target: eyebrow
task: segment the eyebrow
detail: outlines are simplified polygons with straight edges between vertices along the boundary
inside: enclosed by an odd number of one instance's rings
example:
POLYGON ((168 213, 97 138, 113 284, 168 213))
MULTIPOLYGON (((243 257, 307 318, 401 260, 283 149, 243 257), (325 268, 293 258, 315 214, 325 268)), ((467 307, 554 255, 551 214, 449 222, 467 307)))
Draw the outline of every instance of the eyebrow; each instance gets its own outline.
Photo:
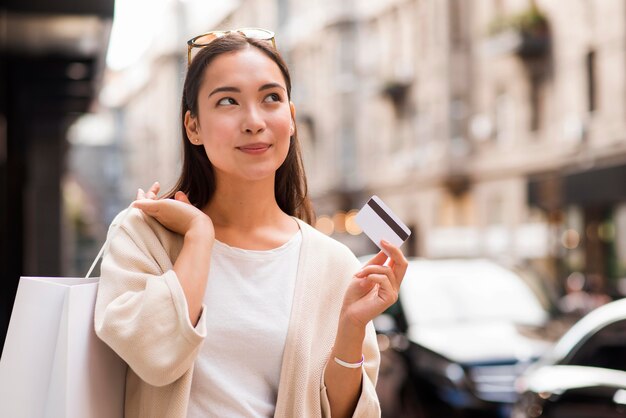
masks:
MULTIPOLYGON (((215 94, 221 92, 235 92, 240 93, 241 91, 239 88, 235 87, 228 86, 225 86, 216 88, 213 91, 212 90, 208 97, 210 97, 215 94)), ((283 90, 286 90, 283 86, 277 83, 267 83, 259 87, 258 91, 261 91, 274 88, 279 88, 283 90)))

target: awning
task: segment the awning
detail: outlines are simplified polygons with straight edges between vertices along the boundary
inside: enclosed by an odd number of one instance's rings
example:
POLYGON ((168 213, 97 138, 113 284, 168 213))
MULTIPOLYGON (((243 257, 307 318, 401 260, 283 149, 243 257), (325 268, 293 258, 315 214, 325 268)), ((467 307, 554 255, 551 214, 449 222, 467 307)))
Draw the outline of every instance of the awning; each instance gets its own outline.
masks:
POLYGON ((626 201, 626 164, 615 166, 598 168, 581 172, 566 174, 558 172, 545 173, 531 176, 528 181, 528 201, 531 206, 538 206, 547 210, 555 209, 570 205, 590 206, 611 205, 619 202, 626 201))

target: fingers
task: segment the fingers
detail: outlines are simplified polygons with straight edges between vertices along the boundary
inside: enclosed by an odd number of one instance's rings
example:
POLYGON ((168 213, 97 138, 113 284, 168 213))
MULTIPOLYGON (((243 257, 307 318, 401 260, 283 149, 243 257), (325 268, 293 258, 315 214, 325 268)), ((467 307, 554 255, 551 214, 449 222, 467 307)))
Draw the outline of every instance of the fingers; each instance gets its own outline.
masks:
POLYGON ((404 256, 401 250, 396 246, 382 239, 381 245, 386 249, 390 256, 390 261, 389 265, 395 273, 400 280, 401 281, 405 274, 408 266, 408 261, 404 256))
POLYGON ((157 181, 153 183, 153 184, 145 195, 146 198, 151 199, 156 199, 160 188, 160 185, 158 181, 157 181))
POLYGON ((159 212, 159 205, 160 201, 151 199, 143 198, 144 199, 135 200, 131 205, 132 207, 143 210, 147 214, 153 215, 159 212))
POLYGON ((374 265, 380 265, 384 264, 388 257, 387 256, 383 251, 381 251, 377 254, 365 264, 365 266, 374 265))
POLYGON ((157 194, 160 189, 160 183, 157 181, 155 181, 151 187, 149 191, 154 193, 157 194))
POLYGON ((380 297, 389 303, 390 305, 396 302, 398 298, 398 290, 388 276, 383 274, 371 274, 362 279, 361 286, 366 287, 372 287, 372 285, 377 284, 379 285, 378 293, 380 297))
POLYGON ((145 192, 143 189, 139 188, 136 195, 136 200, 145 199, 157 199, 157 195, 160 189, 160 185, 158 181, 157 181, 153 183, 153 184, 148 191, 149 192, 145 192))
POLYGON ((396 274, 390 266, 380 265, 369 265, 371 266, 366 266, 359 272, 355 276, 358 278, 364 278, 369 277, 375 275, 383 276, 387 277, 389 281, 392 285, 394 289, 399 290, 400 284, 396 277, 396 274))

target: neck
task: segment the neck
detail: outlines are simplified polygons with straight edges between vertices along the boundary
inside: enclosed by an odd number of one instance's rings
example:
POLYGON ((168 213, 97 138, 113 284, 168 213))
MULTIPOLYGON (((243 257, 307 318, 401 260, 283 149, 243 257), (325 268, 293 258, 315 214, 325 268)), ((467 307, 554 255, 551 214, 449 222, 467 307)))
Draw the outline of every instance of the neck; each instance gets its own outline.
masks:
POLYGON ((214 196, 204 209, 205 213, 210 217, 216 227, 250 230, 254 228, 276 223, 280 218, 285 216, 284 212, 279 207, 275 198, 274 185, 274 177, 257 181, 238 180, 226 179, 220 180, 219 175, 216 184, 216 190, 214 196))

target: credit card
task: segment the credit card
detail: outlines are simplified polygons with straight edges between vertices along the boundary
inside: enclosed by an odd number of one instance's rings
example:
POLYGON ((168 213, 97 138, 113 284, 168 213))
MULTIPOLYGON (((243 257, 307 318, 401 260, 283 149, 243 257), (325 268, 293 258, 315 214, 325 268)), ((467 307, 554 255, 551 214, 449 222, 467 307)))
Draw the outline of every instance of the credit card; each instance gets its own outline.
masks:
POLYGON ((409 229, 391 210, 378 196, 374 195, 367 202, 355 217, 355 221, 367 236, 388 256, 389 255, 386 250, 382 248, 380 241, 385 240, 398 247, 409 237, 411 233, 409 229))

